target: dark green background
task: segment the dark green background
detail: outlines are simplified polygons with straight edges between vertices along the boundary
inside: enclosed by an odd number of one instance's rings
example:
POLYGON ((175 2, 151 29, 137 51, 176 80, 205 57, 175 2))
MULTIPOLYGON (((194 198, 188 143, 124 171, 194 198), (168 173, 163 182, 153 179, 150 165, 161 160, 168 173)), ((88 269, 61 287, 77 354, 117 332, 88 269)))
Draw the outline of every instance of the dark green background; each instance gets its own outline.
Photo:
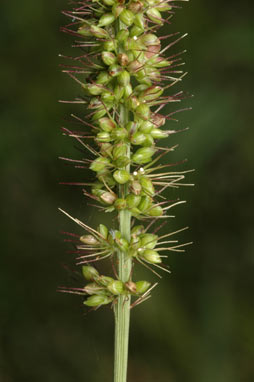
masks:
MULTIPOLYGON (((253 204, 254 135, 251 123, 251 73, 253 65, 251 54, 251 2, 191 0, 178 12, 167 32, 175 31, 188 32, 189 36, 179 44, 178 50, 188 48, 185 58, 188 75, 181 87, 196 96, 182 104, 193 107, 193 111, 181 114, 180 127, 192 127, 188 132, 175 136, 169 144, 177 142, 181 146, 169 160, 174 161, 189 157, 189 164, 182 167, 196 168, 196 172, 189 175, 188 180, 196 183, 195 187, 168 194, 188 199, 188 204, 175 209, 176 219, 168 224, 168 230, 189 225, 191 229, 179 237, 183 241, 194 240, 193 244, 185 254, 170 254, 168 261, 173 275, 165 275, 150 300, 133 311, 130 344, 129 382, 250 382, 254 380, 254 342, 253 267, 254 263, 253 204)), ((86 315, 79 298, 55 293, 58 285, 68 285, 72 277, 73 259, 66 251, 68 247, 60 234, 60 230, 80 231, 56 210, 60 206, 94 226, 104 218, 86 206, 81 190, 57 185, 60 181, 81 179, 83 173, 65 166, 56 158, 61 155, 80 156, 70 140, 61 135, 60 127, 74 107, 57 103, 57 99, 71 99, 81 90, 69 79, 60 73, 58 53, 71 54, 71 38, 59 32, 59 26, 65 22, 59 11, 67 6, 65 1, 26 0, 16 1, 2 0, 0 29, 1 49, 0 69, 1 97, 1 213, 0 326, 0 382, 112 382, 113 319, 111 311, 106 308, 86 315)), ((146 277, 155 280, 153 275, 145 272, 146 277)))

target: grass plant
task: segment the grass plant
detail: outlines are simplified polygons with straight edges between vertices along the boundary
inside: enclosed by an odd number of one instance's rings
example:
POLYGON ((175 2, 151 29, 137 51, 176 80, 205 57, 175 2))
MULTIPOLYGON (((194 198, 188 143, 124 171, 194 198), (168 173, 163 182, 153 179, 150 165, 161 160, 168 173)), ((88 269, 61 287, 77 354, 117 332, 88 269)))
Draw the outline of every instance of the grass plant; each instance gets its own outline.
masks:
POLYGON ((150 298, 153 288, 158 284, 147 280, 133 280, 133 266, 142 266, 148 268, 160 279, 162 271, 170 272, 166 263, 167 252, 183 252, 189 243, 179 244, 177 236, 184 228, 162 235, 158 234, 162 226, 172 217, 171 212, 176 206, 186 202, 181 200, 167 200, 163 194, 166 189, 189 185, 184 181, 187 170, 177 170, 178 163, 161 163, 161 158, 175 150, 176 146, 160 146, 158 142, 180 132, 173 125, 176 113, 186 109, 173 109, 168 113, 162 114, 165 106, 181 102, 187 95, 182 91, 173 92, 173 86, 181 81, 186 74, 182 69, 181 53, 170 53, 170 49, 187 35, 173 32, 165 36, 157 35, 159 27, 170 23, 175 11, 179 6, 180 1, 165 0, 82 0, 72 3, 72 9, 63 11, 70 21, 61 30, 73 36, 74 46, 79 50, 79 54, 71 57, 61 56, 69 62, 63 66, 63 71, 81 86, 81 95, 74 100, 65 102, 81 104, 84 108, 82 115, 72 114, 72 119, 80 128, 63 128, 63 133, 76 141, 87 153, 87 158, 60 158, 78 168, 91 170, 92 181, 66 183, 80 186, 85 197, 91 199, 99 213, 110 213, 117 218, 117 229, 101 224, 96 229, 87 225, 85 217, 81 220, 60 209, 67 216, 80 226, 84 232, 80 237, 72 233, 67 234, 76 247, 77 263, 87 283, 76 288, 59 288, 63 292, 81 295, 85 306, 95 310, 105 305, 111 306, 114 313, 115 329, 114 382, 127 382, 127 374, 130 313, 132 308, 150 298), (102 275, 99 270, 99 263, 104 260, 110 261, 112 268, 111 275, 102 275))

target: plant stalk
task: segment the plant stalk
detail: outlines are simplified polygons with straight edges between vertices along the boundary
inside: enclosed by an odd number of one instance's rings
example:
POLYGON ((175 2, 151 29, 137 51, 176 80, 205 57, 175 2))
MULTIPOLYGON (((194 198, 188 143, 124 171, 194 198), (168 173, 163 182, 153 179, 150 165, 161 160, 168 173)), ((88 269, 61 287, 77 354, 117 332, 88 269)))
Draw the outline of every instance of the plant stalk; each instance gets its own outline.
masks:
MULTIPOLYGON (((130 298, 123 295, 120 295, 117 300, 114 310, 115 318, 115 345, 114 368, 114 382, 127 382, 127 377, 128 351, 129 335, 130 313, 130 298)), ((118 271, 119 279, 124 282, 130 280, 132 265, 132 260, 126 252, 118 251, 118 271)), ((119 219, 120 231, 123 237, 129 241, 130 239, 131 213, 127 209, 119 211, 119 219)), ((128 111, 123 104, 120 108, 120 123, 125 126, 128 121, 128 111)), ((123 185, 119 187, 119 197, 124 198, 127 196, 127 187, 123 185)), ((130 172, 130 167, 129 165, 125 168, 130 172)), ((128 155, 130 158, 130 149, 128 155)))

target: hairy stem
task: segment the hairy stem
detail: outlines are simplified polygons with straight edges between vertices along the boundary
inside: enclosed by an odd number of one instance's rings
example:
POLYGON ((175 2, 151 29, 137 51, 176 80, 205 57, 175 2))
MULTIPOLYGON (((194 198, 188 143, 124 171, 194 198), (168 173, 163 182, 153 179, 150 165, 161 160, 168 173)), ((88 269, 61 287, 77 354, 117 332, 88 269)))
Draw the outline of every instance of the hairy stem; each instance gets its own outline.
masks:
MULTIPOLYGON (((114 382, 126 382, 127 380, 128 347, 129 337, 130 309, 130 298, 123 295, 120 295, 115 306, 115 346, 114 369, 114 382)), ((119 279, 124 282, 126 282, 130 279, 132 264, 132 260, 126 252, 118 251, 118 263, 119 261, 118 269, 119 279)), ((120 231, 123 237, 129 241, 130 239, 130 235, 131 213, 127 210, 120 210, 119 217, 120 231)), ((128 121, 128 110, 123 106, 121 106, 120 115, 121 122, 124 126, 128 121)), ((119 186, 119 197, 125 198, 127 194, 127 189, 126 185, 119 186)), ((127 156, 131 156, 129 152, 127 156)), ((129 170, 129 166, 125 169, 129 170)))

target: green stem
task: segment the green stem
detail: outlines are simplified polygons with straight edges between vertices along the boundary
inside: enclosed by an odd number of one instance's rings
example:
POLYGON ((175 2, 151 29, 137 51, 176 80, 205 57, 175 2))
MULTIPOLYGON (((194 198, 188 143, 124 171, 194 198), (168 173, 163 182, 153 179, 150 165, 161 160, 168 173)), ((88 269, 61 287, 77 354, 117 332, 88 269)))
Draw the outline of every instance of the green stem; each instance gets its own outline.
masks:
MULTIPOLYGON (((127 382, 128 349, 130 316, 130 296, 125 296, 123 295, 118 297, 114 310, 115 316, 115 346, 114 369, 114 382, 127 382)), ((131 278, 132 260, 125 252, 119 251, 118 254, 118 271, 119 279, 126 283, 131 278)), ((121 210, 119 214, 119 219, 120 231, 123 237, 129 241, 130 237, 131 213, 127 210, 121 210)), ((124 125, 128 122, 128 111, 124 106, 120 106, 120 114, 121 124, 124 125)), ((125 198, 127 194, 127 187, 124 185, 119 187, 119 197, 125 198)), ((130 170, 130 165, 125 169, 130 170)), ((127 154, 130 158, 130 153, 127 154)))

